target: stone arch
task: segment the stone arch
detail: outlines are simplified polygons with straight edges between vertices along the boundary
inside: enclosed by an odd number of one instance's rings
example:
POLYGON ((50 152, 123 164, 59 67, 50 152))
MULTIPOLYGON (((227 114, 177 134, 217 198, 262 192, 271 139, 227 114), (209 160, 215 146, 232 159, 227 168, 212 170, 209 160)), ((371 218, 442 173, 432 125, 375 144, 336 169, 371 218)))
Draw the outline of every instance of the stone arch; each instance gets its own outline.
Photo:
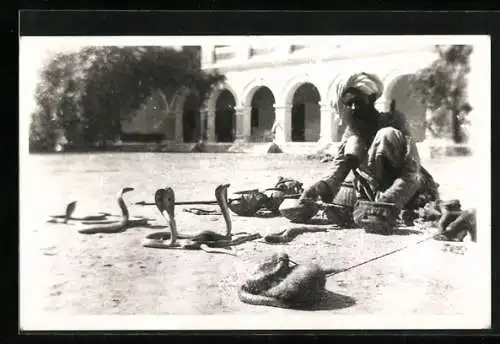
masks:
POLYGON ((384 86, 384 92, 382 96, 379 100, 379 104, 380 103, 384 105, 384 111, 388 111, 390 107, 391 98, 390 96, 396 84, 400 78, 406 76, 410 75, 414 75, 417 70, 410 67, 400 67, 392 69, 386 73, 382 79, 384 86))
POLYGON ((241 96, 242 106, 251 106, 251 103, 255 93, 261 88, 264 87, 268 88, 272 93, 275 97, 275 93, 267 80, 263 78, 256 78, 251 81, 245 85, 241 92, 241 96))
MULTIPOLYGON (((203 134, 209 141, 213 142, 217 142, 217 113, 216 104, 220 94, 226 91, 231 94, 235 104, 239 104, 238 94, 229 84, 224 82, 219 84, 213 89, 205 103, 205 107, 207 114, 206 118, 204 119, 205 123, 204 126, 206 129, 206 133, 203 134)), ((232 126, 229 130, 234 131, 235 129, 235 124, 233 120, 231 120, 232 126)), ((235 117, 234 114, 230 117, 235 117)), ((233 110, 234 113, 234 107, 233 110)), ((220 124, 219 127, 220 130, 220 124)))
POLYGON ((269 142, 273 140, 272 129, 276 118, 275 111, 275 97, 271 89, 266 86, 260 86, 252 92, 252 97, 248 104, 250 107, 250 139, 254 142, 269 142))
POLYGON ((208 98, 206 102, 207 109, 213 111, 215 108, 216 102, 221 92, 225 91, 229 91, 232 95, 235 100, 236 104, 237 104, 241 103, 239 102, 238 93, 228 84, 226 82, 215 87, 214 89, 208 98))
POLYGON ((386 105, 394 102, 396 110, 404 114, 410 128, 413 138, 416 142, 420 142, 425 139, 426 125, 426 108, 415 96, 411 87, 411 77, 415 74, 411 73, 400 73, 402 74, 393 75, 389 82, 385 91, 384 101, 386 105))
POLYGON ((186 87, 180 87, 174 91, 170 100, 165 93, 161 92, 161 97, 166 108, 167 114, 166 123, 166 127, 169 133, 167 136, 167 140, 173 140, 178 141, 182 140, 183 128, 183 123, 182 118, 183 116, 184 106, 186 99, 192 91, 186 87))
POLYGON ((192 91, 185 87, 181 87, 174 92, 172 96, 172 99, 168 100, 166 95, 162 92, 161 95, 168 112, 173 113, 183 109, 184 105, 186 99, 192 91))
POLYGON ((184 99, 186 95, 186 88, 180 88, 172 92, 171 99, 167 99, 167 96, 163 90, 159 89, 153 90, 130 120, 122 121, 122 140, 124 141, 175 140, 178 129, 176 125, 176 116, 182 109, 184 99))
POLYGON ((383 80, 385 86, 384 95, 387 95, 384 99, 389 101, 390 103, 390 99, 388 96, 393 92, 394 88, 400 79, 406 77, 415 75, 415 71, 411 70, 395 69, 397 70, 393 70, 386 75, 383 80))
POLYGON ((293 98, 298 88, 305 84, 312 84, 317 89, 320 96, 320 100, 321 102, 324 98, 318 86, 315 86, 321 84, 315 80, 308 74, 302 74, 289 79, 286 83, 284 89, 282 93, 282 99, 285 105, 291 105, 293 102, 293 98))
POLYGON ((328 86, 326 90, 326 103, 327 103, 333 107, 335 107, 335 104, 337 100, 337 86, 341 79, 342 74, 338 73, 340 74, 335 75, 328 85, 328 86))

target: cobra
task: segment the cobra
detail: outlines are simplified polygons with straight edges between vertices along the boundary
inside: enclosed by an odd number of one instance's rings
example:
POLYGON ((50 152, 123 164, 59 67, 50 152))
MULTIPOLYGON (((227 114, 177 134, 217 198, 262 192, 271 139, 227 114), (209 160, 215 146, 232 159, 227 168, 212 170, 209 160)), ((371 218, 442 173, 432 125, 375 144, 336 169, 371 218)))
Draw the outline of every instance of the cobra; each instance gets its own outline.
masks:
POLYGON ((209 253, 222 253, 235 255, 226 249, 226 248, 262 237, 257 233, 251 234, 243 232, 232 234, 232 223, 228 208, 227 195, 227 189, 230 184, 220 184, 215 191, 215 196, 225 221, 226 229, 226 234, 220 234, 210 230, 204 230, 194 234, 183 234, 178 231, 177 224, 175 217, 175 195, 174 190, 170 187, 160 189, 155 192, 155 202, 161 214, 166 219, 170 232, 158 232, 147 235, 143 243, 143 247, 167 249, 203 250, 209 253), (187 242, 179 242, 179 239, 187 239, 187 242))
POLYGON ((66 206, 65 213, 60 215, 49 215, 50 219, 46 222, 53 223, 58 223, 67 224, 70 220, 79 221, 96 221, 105 220, 107 216, 110 216, 111 214, 103 212, 96 215, 90 215, 79 217, 73 217, 73 213, 75 212, 77 201, 72 201, 66 206))
POLYGON ((148 219, 144 218, 140 218, 130 219, 129 211, 125 202, 123 199, 124 194, 134 190, 134 188, 130 187, 123 187, 117 194, 117 202, 122 212, 121 219, 117 221, 110 223, 106 223, 85 227, 78 229, 78 232, 84 234, 109 233, 117 233, 122 232, 131 227, 145 225, 147 225, 148 219))

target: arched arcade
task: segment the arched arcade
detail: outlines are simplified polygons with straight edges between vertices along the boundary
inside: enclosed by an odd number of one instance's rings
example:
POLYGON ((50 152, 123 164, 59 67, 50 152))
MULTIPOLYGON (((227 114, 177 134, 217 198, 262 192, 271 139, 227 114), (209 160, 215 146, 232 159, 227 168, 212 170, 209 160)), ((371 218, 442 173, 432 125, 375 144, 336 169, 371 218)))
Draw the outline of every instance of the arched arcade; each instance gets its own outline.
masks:
MULTIPOLYGON (((249 82, 240 82, 236 78, 231 86, 231 80, 215 89, 205 104, 207 123, 208 142, 233 142, 237 140, 245 142, 268 142, 273 140, 279 144, 290 142, 320 142, 324 144, 339 141, 345 129, 345 124, 336 106, 336 87, 348 72, 327 74, 299 74, 294 77, 284 79, 280 82, 263 78, 254 78, 249 82)), ((384 81, 385 90, 377 103, 377 108, 382 111, 388 111, 390 102, 394 100, 396 104, 396 109, 405 114, 416 141, 425 140, 425 109, 411 93, 411 76, 407 69, 403 71, 394 70, 383 73, 370 72, 380 76, 384 81)))

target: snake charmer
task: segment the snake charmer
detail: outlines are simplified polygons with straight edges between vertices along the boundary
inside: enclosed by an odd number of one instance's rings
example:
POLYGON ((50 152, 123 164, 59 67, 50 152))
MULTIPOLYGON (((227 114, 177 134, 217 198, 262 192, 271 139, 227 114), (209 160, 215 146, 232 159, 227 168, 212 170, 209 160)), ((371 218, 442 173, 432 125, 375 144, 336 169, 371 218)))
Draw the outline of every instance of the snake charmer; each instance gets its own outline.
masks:
POLYGON ((352 210, 353 223, 358 223, 356 216, 363 216, 363 211, 357 215, 356 208, 358 204, 357 200, 393 203, 399 212, 406 209, 415 209, 430 201, 438 198, 438 184, 433 181, 432 176, 421 166, 419 154, 404 115, 392 107, 390 112, 379 112, 375 107, 376 100, 382 96, 384 85, 377 76, 362 72, 349 77, 337 87, 337 106, 342 119, 346 124, 346 128, 329 170, 322 178, 305 189, 300 198, 301 201, 320 199, 325 202, 341 204, 352 210), (352 185, 352 194, 338 191, 348 184, 352 185))

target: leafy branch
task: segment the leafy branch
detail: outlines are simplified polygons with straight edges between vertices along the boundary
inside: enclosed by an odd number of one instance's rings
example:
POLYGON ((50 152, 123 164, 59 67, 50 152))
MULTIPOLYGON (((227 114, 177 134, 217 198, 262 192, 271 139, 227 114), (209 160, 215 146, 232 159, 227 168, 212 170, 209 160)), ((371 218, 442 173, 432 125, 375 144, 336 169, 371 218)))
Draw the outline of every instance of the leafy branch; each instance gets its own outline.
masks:
POLYGON ((61 137, 65 138, 70 146, 77 148, 84 148, 99 141, 113 140, 121 133, 121 121, 130 119, 152 93, 160 89, 170 100, 179 89, 184 88, 197 95, 198 107, 206 99, 215 85, 224 80, 224 76, 217 73, 208 74, 202 70, 194 47, 188 47, 179 51, 161 46, 127 47, 110 46, 100 47, 88 46, 75 53, 58 54, 44 66, 40 82, 37 86, 35 95, 37 107, 33 114, 30 129, 30 150, 52 151, 61 137))
POLYGON ((420 101, 432 112, 432 116, 428 125, 437 136, 449 136, 457 143, 465 142, 467 137, 463 127, 469 123, 468 116, 472 108, 467 99, 467 75, 470 71, 469 58, 473 51, 472 45, 451 45, 449 46, 435 46, 438 57, 431 65, 419 71, 412 79, 412 85, 415 92, 420 101))

